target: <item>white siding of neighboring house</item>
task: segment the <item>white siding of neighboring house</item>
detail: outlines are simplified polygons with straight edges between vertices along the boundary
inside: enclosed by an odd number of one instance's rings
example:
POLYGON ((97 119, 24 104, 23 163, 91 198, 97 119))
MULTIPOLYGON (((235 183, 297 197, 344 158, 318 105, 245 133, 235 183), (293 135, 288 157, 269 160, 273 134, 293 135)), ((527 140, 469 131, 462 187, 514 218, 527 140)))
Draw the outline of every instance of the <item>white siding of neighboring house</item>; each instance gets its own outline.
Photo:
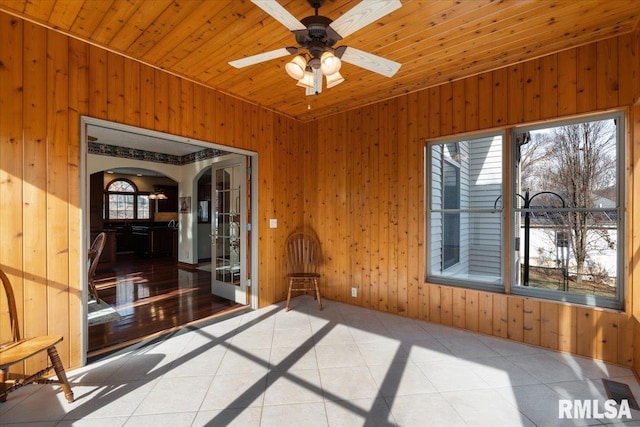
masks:
MULTIPOLYGON (((442 264, 442 215, 438 212, 430 213, 430 219, 429 228, 430 238, 428 264, 432 272, 440 272, 442 264)), ((442 209, 442 181, 441 183, 442 171, 441 163, 442 157, 441 145, 428 148, 431 150, 431 186, 428 190, 428 194, 432 209, 442 209)))
MULTIPOLYGON (((459 263, 448 268, 446 271, 448 275, 467 275, 469 271, 470 242, 468 238, 470 228, 469 217, 465 214, 460 214, 460 250, 459 254, 460 258, 459 263)), ((462 141, 458 146, 460 158, 460 209, 468 209, 470 206, 470 192, 469 169, 469 162, 468 143, 462 141)))
MULTIPOLYGON (((501 194, 502 188, 502 137, 490 137, 474 140, 469 147, 469 160, 471 205, 475 208, 493 208, 496 200, 501 194)), ((501 271, 502 226, 500 212, 494 213, 472 213, 469 234, 469 238, 471 249, 469 257, 469 270, 470 274, 495 275, 500 275, 501 271)), ((501 206, 500 200, 497 207, 501 206)))

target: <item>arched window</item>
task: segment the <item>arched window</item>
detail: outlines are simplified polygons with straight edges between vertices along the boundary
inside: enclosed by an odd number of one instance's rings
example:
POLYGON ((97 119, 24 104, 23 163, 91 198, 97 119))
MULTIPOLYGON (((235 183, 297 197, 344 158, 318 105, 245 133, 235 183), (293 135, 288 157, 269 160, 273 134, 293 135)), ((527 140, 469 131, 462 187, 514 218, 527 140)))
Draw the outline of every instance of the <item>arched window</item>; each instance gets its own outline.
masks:
POLYGON ((115 220, 138 219, 150 219, 149 199, 149 195, 145 193, 139 193, 137 188, 132 181, 123 178, 119 178, 112 181, 107 185, 105 193, 105 219, 115 220))

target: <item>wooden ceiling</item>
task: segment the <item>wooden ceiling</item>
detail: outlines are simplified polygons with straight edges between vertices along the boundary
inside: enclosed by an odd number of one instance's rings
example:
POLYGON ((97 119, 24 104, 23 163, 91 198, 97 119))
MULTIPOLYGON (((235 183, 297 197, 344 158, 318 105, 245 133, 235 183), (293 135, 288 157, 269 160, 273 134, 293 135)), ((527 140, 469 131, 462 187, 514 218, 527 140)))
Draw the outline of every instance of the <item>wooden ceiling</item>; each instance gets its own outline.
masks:
MULTIPOLYGON (((228 61, 283 47, 296 45, 294 36, 289 30, 248 0, 0 0, 0 10, 25 18, 247 101, 305 121, 375 102, 609 37, 634 31, 640 19, 640 0, 424 0, 403 0, 401 8, 350 35, 336 45, 346 45, 402 63, 399 72, 390 79, 344 62, 341 72, 346 81, 317 95, 307 96, 283 70, 289 56, 240 69, 229 66, 228 61)), ((327 0, 319 14, 335 19, 356 5, 361 0, 327 0)), ((313 10, 305 0, 278 0, 298 20, 313 14, 313 10)))

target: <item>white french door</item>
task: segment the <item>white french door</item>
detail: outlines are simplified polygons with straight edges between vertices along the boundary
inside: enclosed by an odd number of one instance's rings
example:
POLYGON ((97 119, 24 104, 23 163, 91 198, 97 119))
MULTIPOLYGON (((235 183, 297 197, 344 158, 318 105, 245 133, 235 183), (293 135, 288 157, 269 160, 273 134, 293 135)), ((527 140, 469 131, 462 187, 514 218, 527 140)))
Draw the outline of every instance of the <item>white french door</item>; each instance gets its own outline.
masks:
POLYGON ((246 164, 247 158, 241 156, 235 159, 212 165, 212 199, 213 203, 212 216, 212 293, 241 304, 248 304, 247 291, 249 260, 249 231, 247 225, 247 199, 248 177, 246 164))

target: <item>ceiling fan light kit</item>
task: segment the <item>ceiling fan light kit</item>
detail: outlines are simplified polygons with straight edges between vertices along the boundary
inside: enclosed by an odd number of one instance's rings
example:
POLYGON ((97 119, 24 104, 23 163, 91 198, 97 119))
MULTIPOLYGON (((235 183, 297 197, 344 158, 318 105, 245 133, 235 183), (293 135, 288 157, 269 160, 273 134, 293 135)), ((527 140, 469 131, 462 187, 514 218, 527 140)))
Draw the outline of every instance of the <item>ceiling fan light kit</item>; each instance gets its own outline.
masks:
POLYGON ((306 65, 306 60, 302 55, 297 55, 289 62, 285 65, 285 69, 289 76, 296 80, 301 80, 304 76, 306 65))
POLYGON ((309 16, 299 21, 275 0, 250 0, 291 31, 294 35, 298 46, 282 48, 229 62, 232 67, 241 68, 291 54, 296 56, 284 66, 288 75, 297 81, 297 86, 304 87, 306 95, 321 94, 323 75, 326 80, 326 88, 331 88, 341 83, 346 79, 339 73, 343 61, 352 64, 387 77, 393 76, 398 70, 401 64, 370 53, 346 46, 334 47, 337 42, 350 34, 403 6, 399 0, 363 0, 334 21, 317 13, 325 0, 306 0, 315 11, 315 15, 309 16))
POLYGON ((325 76, 332 75, 340 71, 341 65, 341 60, 330 51, 325 51, 321 56, 321 67, 320 65, 322 71, 325 76))
POLYGON ((341 83, 345 80, 343 76, 338 72, 328 75, 326 75, 326 87, 329 88, 333 87, 341 83))
POLYGON ((298 86, 299 86, 312 89, 315 87, 314 77, 314 73, 311 71, 304 71, 302 79, 298 79, 297 87, 298 86))

